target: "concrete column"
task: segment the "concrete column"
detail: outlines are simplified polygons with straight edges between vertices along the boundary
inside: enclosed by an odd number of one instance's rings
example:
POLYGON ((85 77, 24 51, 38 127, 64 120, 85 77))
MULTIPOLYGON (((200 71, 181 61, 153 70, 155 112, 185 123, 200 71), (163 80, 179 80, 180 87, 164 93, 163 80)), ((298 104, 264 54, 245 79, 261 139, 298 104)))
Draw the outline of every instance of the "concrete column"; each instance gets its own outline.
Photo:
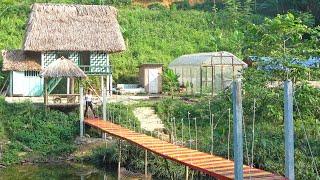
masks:
POLYGON ((285 173, 286 177, 290 180, 294 180, 295 179, 294 168, 294 131, 293 110, 293 94, 292 81, 288 80, 284 82, 284 115, 285 121, 284 119, 285 135, 285 173))
POLYGON ((233 127, 234 133, 234 170, 235 180, 242 180, 243 178, 243 141, 242 122, 242 118, 243 114, 242 107, 241 86, 241 81, 242 80, 238 79, 233 82, 233 89, 232 93, 233 103, 233 111, 234 129, 233 127))

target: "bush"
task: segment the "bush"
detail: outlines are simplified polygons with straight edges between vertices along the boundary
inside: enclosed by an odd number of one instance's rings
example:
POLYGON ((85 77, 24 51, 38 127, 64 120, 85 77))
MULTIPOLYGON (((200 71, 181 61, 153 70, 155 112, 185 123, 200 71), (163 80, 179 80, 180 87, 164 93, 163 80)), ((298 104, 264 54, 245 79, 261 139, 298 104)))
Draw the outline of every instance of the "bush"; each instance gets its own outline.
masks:
POLYGON ((0 102, 0 123, 4 124, 4 129, 7 136, 12 143, 5 149, 3 162, 9 164, 17 161, 21 158, 17 157, 17 153, 24 150, 20 148, 17 148, 16 143, 32 149, 32 154, 40 158, 63 156, 72 152, 76 149, 73 143, 74 138, 78 133, 78 114, 72 113, 67 114, 53 110, 45 111, 43 107, 38 107, 30 103, 15 103, 11 104, 7 103, 1 97, 0 102))

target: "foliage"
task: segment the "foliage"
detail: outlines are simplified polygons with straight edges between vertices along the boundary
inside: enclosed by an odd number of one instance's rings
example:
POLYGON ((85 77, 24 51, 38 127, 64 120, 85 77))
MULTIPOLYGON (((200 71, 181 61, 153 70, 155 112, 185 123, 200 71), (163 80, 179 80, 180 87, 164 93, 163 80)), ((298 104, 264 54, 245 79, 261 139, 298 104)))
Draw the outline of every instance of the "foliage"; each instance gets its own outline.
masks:
POLYGON ((20 103, 8 104, 1 97, 0 102, 0 120, 4 127, 5 132, 11 143, 4 152, 3 163, 10 164, 18 161, 20 152, 28 153, 29 152, 24 149, 29 148, 33 151, 28 154, 38 158, 51 156, 53 158, 57 156, 62 156, 71 153, 75 147, 72 142, 73 142, 74 138, 78 132, 77 123, 78 119, 76 113, 65 114, 61 112, 51 110, 46 112, 43 107, 37 107, 29 103, 20 103))
POLYGON ((169 69, 165 69, 164 73, 162 75, 162 86, 163 92, 169 92, 173 97, 174 92, 178 91, 179 89, 179 82, 178 80, 179 76, 175 74, 173 70, 169 69))
MULTIPOLYGON (((243 96, 244 130, 245 134, 244 139, 244 161, 248 165, 253 157, 254 166, 274 172, 284 174, 284 163, 283 104, 283 90, 281 85, 271 88, 267 85, 271 82, 268 72, 252 68, 248 68, 244 73, 243 90, 243 96), (253 114, 255 114, 255 140, 252 139, 253 122, 253 114), (252 155, 250 150, 252 145, 254 141, 254 154, 252 155), (254 109, 254 100, 256 105, 254 109)), ((229 117, 231 120, 231 134, 230 155, 231 159, 233 155, 232 146, 232 110, 230 117, 228 111, 232 108, 231 91, 227 90, 210 99, 207 97, 201 99, 197 102, 185 99, 181 100, 178 99, 172 100, 168 98, 160 102, 156 106, 156 110, 162 119, 173 134, 174 121, 171 118, 175 117, 175 121, 177 128, 178 141, 182 142, 182 128, 184 132, 184 144, 189 145, 189 125, 188 112, 190 112, 191 138, 193 142, 190 147, 195 148, 194 140, 196 135, 194 118, 197 118, 197 126, 198 148, 207 152, 211 152, 211 135, 210 114, 214 114, 213 121, 214 128, 213 133, 214 154, 226 157, 228 156, 227 143, 228 145, 229 117)), ((295 166, 297 179, 316 179, 317 176, 314 167, 319 170, 320 164, 314 165, 308 147, 307 138, 308 140, 316 162, 320 162, 320 145, 318 139, 320 132, 320 109, 319 111, 320 101, 319 90, 311 87, 305 83, 300 83, 295 85, 294 102, 295 136, 295 166)))

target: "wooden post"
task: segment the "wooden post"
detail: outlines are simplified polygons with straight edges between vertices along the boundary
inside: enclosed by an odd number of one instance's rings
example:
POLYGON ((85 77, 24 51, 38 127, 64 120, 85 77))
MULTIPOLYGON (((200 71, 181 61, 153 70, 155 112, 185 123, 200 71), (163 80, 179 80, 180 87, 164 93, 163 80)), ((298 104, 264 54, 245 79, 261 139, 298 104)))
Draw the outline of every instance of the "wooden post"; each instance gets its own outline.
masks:
POLYGON ((284 123, 285 131, 285 173, 286 177, 290 180, 294 180, 295 179, 294 168, 294 132, 293 111, 293 94, 292 81, 288 80, 284 82, 284 111, 285 125, 284 123))
POLYGON ((242 80, 238 79, 233 82, 233 93, 232 91, 233 99, 233 109, 234 129, 234 170, 235 180, 242 180, 243 178, 243 147, 242 118, 243 113, 242 111, 242 107, 241 86, 241 81, 242 80))
MULTIPOLYGON (((104 86, 102 90, 103 102, 103 107, 102 112, 103 110, 102 114, 103 112, 103 120, 106 121, 107 119, 107 102, 106 93, 106 89, 104 86)), ((106 139, 104 138, 106 138, 106 133, 104 133, 102 134, 102 138, 106 139)))
POLYGON ((47 87, 48 83, 47 85, 48 81, 47 83, 47 78, 44 78, 44 105, 47 106, 48 102, 48 85, 47 87))
POLYGON ((67 94, 70 94, 70 78, 67 78, 67 94))
POLYGON ((185 180, 188 180, 189 178, 189 167, 187 166, 185 166, 185 180))
POLYGON ((99 77, 101 78, 101 95, 103 98, 103 91, 105 86, 104 83, 104 76, 99 77))
POLYGON ((10 77, 9 82, 10 80, 9 85, 9 96, 12 97, 13 95, 13 71, 11 71, 9 75, 9 79, 10 77))
POLYGON ((203 86, 202 79, 202 68, 200 65, 200 95, 202 95, 202 84, 203 86))
POLYGON ((119 138, 119 143, 118 148, 119 152, 118 163, 118 180, 122 179, 121 178, 121 170, 120 172, 121 166, 121 141, 119 138))
POLYGON ((75 94, 74 90, 75 92, 75 90, 74 86, 75 88, 75 79, 74 78, 70 78, 70 88, 71 94, 75 94))
POLYGON ((84 94, 83 90, 83 86, 80 81, 80 86, 79 91, 80 95, 79 99, 80 105, 79 111, 80 115, 79 113, 80 119, 80 137, 82 138, 84 134, 84 123, 83 125, 84 121, 84 106, 83 108, 84 103, 83 92, 84 94))
POLYGON ((147 171, 148 165, 148 161, 147 160, 148 156, 148 152, 149 151, 145 150, 145 159, 144 163, 145 167, 145 179, 147 179, 148 173, 148 169, 147 171))

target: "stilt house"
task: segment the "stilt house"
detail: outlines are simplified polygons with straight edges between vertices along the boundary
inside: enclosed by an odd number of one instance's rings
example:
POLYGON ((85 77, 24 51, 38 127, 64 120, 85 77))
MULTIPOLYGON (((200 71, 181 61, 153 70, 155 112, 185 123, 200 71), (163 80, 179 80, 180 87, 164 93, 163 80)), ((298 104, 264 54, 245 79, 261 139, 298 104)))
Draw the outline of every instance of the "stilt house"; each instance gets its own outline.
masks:
MULTIPOLYGON (((117 10, 113 7, 109 6, 91 5, 42 4, 41 4, 36 3, 32 7, 28 22, 24 42, 21 50, 2 50, 3 62, 3 71, 8 71, 10 74, 10 80, 8 94, 11 96, 41 96, 44 92, 44 83, 43 78, 38 75, 40 71, 59 58, 64 57, 71 60, 83 70, 88 75, 92 75, 101 76, 102 84, 105 84, 107 90, 110 94, 112 90, 112 74, 109 56, 110 53, 120 52, 125 50, 125 45, 123 37, 120 31, 120 27, 117 20, 117 10)), ((56 86, 60 82, 61 78, 52 78, 48 83, 48 91, 51 92, 56 86)), ((67 93, 74 91, 74 80, 68 77, 67 84, 67 93)))

